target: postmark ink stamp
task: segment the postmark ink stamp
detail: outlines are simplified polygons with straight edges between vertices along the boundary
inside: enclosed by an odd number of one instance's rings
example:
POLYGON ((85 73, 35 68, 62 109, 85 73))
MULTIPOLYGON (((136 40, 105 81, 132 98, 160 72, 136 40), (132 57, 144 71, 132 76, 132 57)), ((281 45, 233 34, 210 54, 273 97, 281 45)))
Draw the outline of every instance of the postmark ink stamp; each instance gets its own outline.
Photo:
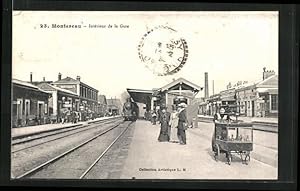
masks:
POLYGON ((159 76, 164 76, 171 75, 178 72, 185 64, 187 60, 188 54, 188 48, 186 40, 184 38, 180 37, 177 31, 167 26, 160 25, 146 32, 143 36, 138 46, 138 54, 140 59, 145 65, 150 70, 155 74, 159 76))

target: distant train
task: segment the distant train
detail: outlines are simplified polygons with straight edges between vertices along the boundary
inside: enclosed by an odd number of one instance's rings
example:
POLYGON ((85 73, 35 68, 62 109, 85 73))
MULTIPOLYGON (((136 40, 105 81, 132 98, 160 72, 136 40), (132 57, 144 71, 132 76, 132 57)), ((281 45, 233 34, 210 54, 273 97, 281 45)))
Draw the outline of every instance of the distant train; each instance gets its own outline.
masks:
POLYGON ((136 121, 138 119, 139 113, 139 108, 137 104, 138 103, 133 102, 129 99, 126 99, 128 100, 124 103, 123 108, 123 116, 125 121, 129 120, 132 121, 136 121))

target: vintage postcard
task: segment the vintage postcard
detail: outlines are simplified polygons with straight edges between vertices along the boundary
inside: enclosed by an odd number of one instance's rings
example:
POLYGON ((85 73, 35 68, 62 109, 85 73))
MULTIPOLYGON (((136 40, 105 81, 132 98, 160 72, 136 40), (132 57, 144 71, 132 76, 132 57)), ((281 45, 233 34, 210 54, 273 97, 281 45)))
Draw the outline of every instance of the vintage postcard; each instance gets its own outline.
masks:
POLYGON ((170 179, 229 180, 278 180, 278 44, 279 23, 277 11, 90 11, 12 11, 13 33, 12 40, 13 50, 12 69, 11 174, 11 179, 170 179))

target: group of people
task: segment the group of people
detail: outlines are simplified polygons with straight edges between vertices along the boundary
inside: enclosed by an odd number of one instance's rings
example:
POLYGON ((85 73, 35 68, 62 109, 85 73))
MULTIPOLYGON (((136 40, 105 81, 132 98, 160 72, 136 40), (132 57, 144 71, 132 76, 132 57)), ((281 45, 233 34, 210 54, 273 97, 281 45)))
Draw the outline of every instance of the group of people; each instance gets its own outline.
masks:
POLYGON ((168 112, 166 106, 161 106, 161 112, 158 118, 158 120, 160 124, 160 133, 158 139, 158 141, 163 142, 171 142, 178 143, 179 141, 179 144, 184 145, 186 144, 186 132, 188 125, 186 109, 187 105, 185 103, 181 103, 176 107, 174 104, 172 107, 172 113, 168 112))
POLYGON ((72 111, 68 110, 63 112, 62 111, 61 118, 61 123, 64 124, 65 122, 69 122, 76 123, 78 122, 80 117, 80 113, 76 111, 72 111))

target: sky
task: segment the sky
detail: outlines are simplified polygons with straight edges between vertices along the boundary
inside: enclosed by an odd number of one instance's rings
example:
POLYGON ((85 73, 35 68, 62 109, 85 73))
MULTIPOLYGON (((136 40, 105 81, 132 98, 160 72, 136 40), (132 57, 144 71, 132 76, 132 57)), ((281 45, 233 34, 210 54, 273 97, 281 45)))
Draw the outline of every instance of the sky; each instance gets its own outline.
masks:
MULTIPOLYGON (((35 82, 43 79, 57 81, 58 72, 62 73, 62 78, 69 76, 75 79, 79 75, 83 82, 99 90, 99 94, 103 94, 109 97, 119 97, 127 88, 142 89, 149 89, 162 87, 173 80, 182 77, 204 88, 204 72, 208 72, 209 86, 209 94, 212 95, 212 84, 214 80, 214 93, 224 90, 229 82, 246 81, 250 83, 262 80, 263 67, 274 71, 278 75, 278 12, 168 12, 108 12, 42 11, 13 11, 13 59, 12 68, 13 78, 28 81, 31 71, 35 82), (178 73, 165 76, 156 76, 138 56, 138 46, 144 34, 159 25, 168 26, 176 30, 176 34, 187 42, 189 52, 186 63, 178 73), (88 27, 76 28, 51 28, 52 24, 82 25, 88 27), (88 25, 106 25, 106 28, 89 28, 88 25), (39 26, 47 24, 50 28, 43 28, 39 26), (120 25, 126 25, 130 28, 121 28, 120 25), (108 29, 108 25, 119 26, 108 29)), ((199 98, 204 95, 204 90, 198 94, 199 98)))

